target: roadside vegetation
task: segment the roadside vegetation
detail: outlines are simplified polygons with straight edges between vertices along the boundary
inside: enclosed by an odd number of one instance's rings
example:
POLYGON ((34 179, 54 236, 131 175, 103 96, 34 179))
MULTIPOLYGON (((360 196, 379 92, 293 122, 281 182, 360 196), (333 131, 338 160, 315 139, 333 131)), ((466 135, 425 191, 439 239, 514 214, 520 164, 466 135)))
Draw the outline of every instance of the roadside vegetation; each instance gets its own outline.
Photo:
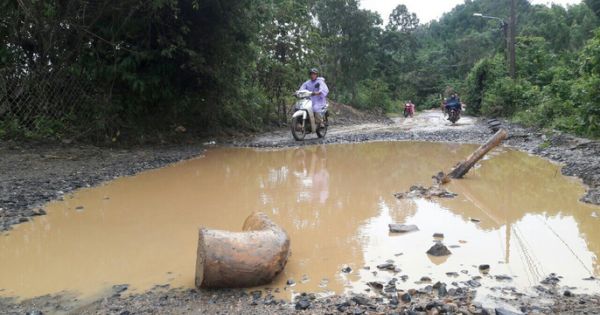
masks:
POLYGON ((333 100, 366 110, 397 113, 409 98, 421 109, 438 107, 444 94, 456 90, 467 103, 470 114, 510 118, 527 125, 557 129, 590 137, 600 137, 600 0, 589 0, 570 7, 534 5, 525 0, 517 0, 517 79, 511 79, 506 71, 505 42, 499 21, 473 17, 474 12, 508 18, 510 1, 482 0, 467 1, 446 14, 438 21, 420 24, 417 16, 400 4, 388 18, 360 8, 358 0, 272 0, 195 0, 101 1, 4 1, 0 6, 0 138, 75 139, 100 143, 119 141, 124 138, 142 141, 149 136, 161 139, 178 132, 211 133, 235 130, 259 131, 286 123, 292 93, 307 76, 307 69, 316 65, 328 82, 333 100))

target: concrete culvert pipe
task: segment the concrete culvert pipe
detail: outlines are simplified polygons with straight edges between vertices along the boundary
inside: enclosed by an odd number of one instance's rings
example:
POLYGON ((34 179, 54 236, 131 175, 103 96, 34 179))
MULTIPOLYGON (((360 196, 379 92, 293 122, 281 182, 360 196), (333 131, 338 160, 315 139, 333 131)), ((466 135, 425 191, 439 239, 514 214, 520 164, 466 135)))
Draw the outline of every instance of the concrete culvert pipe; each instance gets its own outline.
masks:
POLYGON ((197 255, 195 283, 198 288, 236 288, 257 286, 270 283, 284 268, 290 253, 290 242, 289 237, 283 229, 274 223, 264 213, 254 212, 245 221, 242 228, 242 232, 233 232, 200 228, 197 255))

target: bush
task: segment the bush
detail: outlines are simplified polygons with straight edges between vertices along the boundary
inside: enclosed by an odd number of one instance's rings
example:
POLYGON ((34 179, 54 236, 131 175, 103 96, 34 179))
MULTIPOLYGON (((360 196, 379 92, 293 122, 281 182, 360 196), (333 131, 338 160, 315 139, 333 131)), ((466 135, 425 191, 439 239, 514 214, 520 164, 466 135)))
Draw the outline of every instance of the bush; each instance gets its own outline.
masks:
POLYGON ((515 81, 508 77, 504 77, 495 81, 493 85, 485 92, 482 100, 481 113, 487 116, 495 117, 498 116, 508 117, 519 111, 527 109, 538 105, 540 100, 540 92, 538 87, 533 85, 527 81, 515 81))
POLYGON ((472 69, 468 75, 465 86, 465 95, 463 96, 463 100, 468 105, 467 110, 469 114, 476 115, 481 114, 481 110, 483 98, 486 91, 497 79, 506 76, 504 61, 500 55, 498 55, 492 58, 485 58, 478 62, 472 69))
POLYGON ((438 95, 432 94, 434 95, 430 95, 423 101, 425 102, 417 103, 416 106, 418 110, 435 109, 440 108, 442 100, 439 95, 438 95))
POLYGON ((369 79, 360 82, 359 84, 356 102, 356 107, 363 109, 381 109, 387 112, 392 110, 393 106, 390 94, 389 88, 385 82, 381 80, 373 80, 369 79))
POLYGON ((579 120, 577 116, 577 111, 572 101, 559 99, 555 95, 544 92, 542 96, 539 105, 517 112, 512 119, 516 122, 521 123, 527 126, 532 126, 544 128, 551 128, 569 132, 577 132, 579 128, 579 120))
POLYGON ((573 86, 573 98, 578 107, 577 115, 579 119, 579 127, 578 129, 581 134, 592 137, 600 137, 600 91, 598 87, 600 86, 600 76, 594 75, 579 78, 573 86))

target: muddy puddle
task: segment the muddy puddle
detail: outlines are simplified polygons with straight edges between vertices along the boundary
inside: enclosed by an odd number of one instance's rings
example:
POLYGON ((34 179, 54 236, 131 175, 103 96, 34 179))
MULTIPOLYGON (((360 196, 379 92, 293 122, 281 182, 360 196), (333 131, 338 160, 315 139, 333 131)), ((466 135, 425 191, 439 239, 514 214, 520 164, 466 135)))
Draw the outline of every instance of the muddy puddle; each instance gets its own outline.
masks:
POLYGON ((600 282, 582 279, 600 275, 600 208, 578 202, 585 189, 579 181, 561 175, 559 166, 526 154, 506 149, 496 150, 463 180, 453 182, 446 187, 459 195, 455 199, 433 200, 398 200, 392 195, 418 183, 429 185, 434 174, 468 155, 475 148, 469 145, 397 142, 336 145, 269 151, 227 148, 210 149, 203 157, 132 177, 122 178, 96 188, 86 189, 44 206, 48 214, 0 236, 0 296, 30 297, 61 292, 75 292, 83 297, 96 295, 118 284, 130 284, 130 292, 140 292, 162 283, 175 287, 193 287, 198 226, 238 231, 247 215, 253 211, 263 211, 288 231, 292 241, 292 255, 284 272, 270 287, 281 289, 279 296, 290 297, 291 293, 306 291, 321 293, 364 292, 367 281, 387 281, 396 276, 399 288, 422 287, 415 283, 425 276, 436 282, 467 281, 478 275, 483 289, 499 286, 531 287, 552 272, 564 276, 560 284, 572 286, 583 292, 600 292, 600 282), (433 258, 425 253, 433 244, 433 233, 441 233, 453 254, 445 258, 433 258), (388 223, 416 224, 420 231, 399 235, 388 233, 388 223), (376 266, 388 261, 397 267, 396 271, 378 270, 376 266), (477 267, 482 264, 490 265, 489 275, 480 274, 477 267), (287 279, 294 279, 295 286, 286 288, 287 279), (349 274, 341 271, 347 265, 353 270, 349 274), (497 275, 509 276, 502 281, 495 279, 497 275))

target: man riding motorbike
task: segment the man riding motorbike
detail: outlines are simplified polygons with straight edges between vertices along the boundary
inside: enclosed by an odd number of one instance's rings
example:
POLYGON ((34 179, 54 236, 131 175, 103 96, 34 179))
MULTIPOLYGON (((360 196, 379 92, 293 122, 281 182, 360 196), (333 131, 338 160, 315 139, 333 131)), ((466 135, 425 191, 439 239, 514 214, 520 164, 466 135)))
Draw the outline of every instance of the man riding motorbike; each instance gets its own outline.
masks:
MULTIPOLYGON (((453 93, 444 103, 444 108, 445 106, 446 113, 451 113, 449 112, 453 109, 461 110, 461 103, 460 98, 456 95, 458 94, 453 93)), ((448 120, 450 120, 450 117, 448 117, 448 120)))
POLYGON ((309 72, 310 80, 309 80, 302 84, 299 90, 305 90, 312 91, 312 95, 311 98, 313 111, 315 115, 315 119, 317 124, 322 127, 323 125, 322 113, 324 108, 326 107, 327 101, 326 97, 329 92, 328 88, 323 77, 318 77, 319 72, 317 68, 312 68, 309 72))

